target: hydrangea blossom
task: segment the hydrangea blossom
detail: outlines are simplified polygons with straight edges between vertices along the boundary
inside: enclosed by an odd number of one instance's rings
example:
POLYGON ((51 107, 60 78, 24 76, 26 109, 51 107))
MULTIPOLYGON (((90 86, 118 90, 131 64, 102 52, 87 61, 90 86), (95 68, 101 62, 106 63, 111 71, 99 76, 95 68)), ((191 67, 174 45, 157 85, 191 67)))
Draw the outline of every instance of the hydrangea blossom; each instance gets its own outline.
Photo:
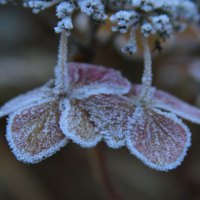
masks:
MULTIPOLYGON (((122 77, 119 72, 102 67, 85 64, 67 63, 67 37, 73 27, 72 15, 77 9, 96 20, 102 21, 107 18, 103 0, 71 0, 67 1, 59 0, 23 0, 24 6, 32 8, 35 14, 49 7, 56 5, 56 14, 60 21, 55 29, 56 33, 61 33, 61 39, 58 63, 55 69, 55 77, 54 86, 51 82, 46 85, 18 97, 12 100, 0 108, 0 117, 9 115, 7 130, 7 139, 16 157, 23 162, 36 163, 50 156, 64 146, 69 139, 83 147, 93 147, 103 138, 110 148, 118 148, 126 145, 129 150, 151 168, 164 171, 172 169, 179 165, 182 161, 190 144, 191 133, 185 124, 178 117, 200 124, 200 110, 193 107, 164 92, 152 88, 152 67, 151 54, 148 42, 148 37, 155 35, 164 40, 170 36, 174 30, 178 30, 177 26, 182 27, 182 21, 195 22, 199 21, 199 15, 195 4, 189 0, 121 0, 117 2, 109 0, 106 8, 115 12, 110 18, 111 22, 115 24, 111 30, 126 33, 130 31, 130 38, 128 44, 122 51, 132 54, 138 50, 135 37, 138 28, 141 33, 144 50, 144 73, 142 79, 142 85, 136 85, 132 89, 128 80, 122 77)), ((10 0, 1 0, 0 3, 6 3, 10 0)))
MULTIPOLYGON (((196 22, 200 19, 199 16, 197 7, 192 1, 188 0, 173 0, 169 1, 165 0, 134 0, 130 1, 125 1, 127 2, 124 6, 124 11, 123 8, 115 13, 110 17, 111 22, 116 24, 112 29, 121 33, 125 33, 130 30, 134 27, 134 29, 139 29, 142 34, 146 37, 150 37, 152 35, 156 35, 164 40, 170 36, 174 30, 178 31, 182 31, 184 26, 183 21, 191 22, 196 22)), ((128 46, 135 45, 129 42, 128 46)))
POLYGON ((70 139, 84 147, 93 147, 101 139, 101 135, 97 131, 94 125, 89 121, 87 111, 81 108, 80 106, 82 99, 100 94, 124 94, 128 92, 130 88, 129 82, 116 71, 102 67, 76 63, 69 63, 70 77, 70 88, 66 96, 63 96, 55 91, 55 88, 48 85, 42 87, 15 98, 0 108, 0 116, 2 117, 9 114, 7 130, 7 139, 16 157, 23 162, 34 163, 38 162, 46 157, 50 156, 57 151, 67 143, 68 139, 70 139))
POLYGON ((32 8, 34 13, 37 13, 52 6, 57 5, 56 14, 57 16, 60 20, 55 30, 57 33, 61 33, 64 29, 65 30, 69 32, 73 27, 72 20, 72 16, 75 10, 80 9, 80 11, 88 16, 90 16, 94 19, 98 21, 102 21, 106 19, 108 17, 105 13, 104 6, 101 0, 75 0, 77 1, 69 0, 70 1, 53 0, 49 1, 45 0, 24 0, 24 6, 32 8))
POLYGON ((187 104, 168 93, 151 88, 151 96, 148 101, 141 101, 140 95, 142 87, 141 85, 134 85, 132 90, 127 97, 123 97, 116 95, 101 95, 88 98, 81 103, 83 108, 89 111, 90 119, 98 128, 108 146, 112 148, 119 148, 126 145, 130 152, 139 158, 148 166, 155 169, 165 171, 175 168, 181 163, 186 154, 188 147, 190 146, 191 134, 188 128, 177 116, 195 123, 200 124, 200 110, 187 104))

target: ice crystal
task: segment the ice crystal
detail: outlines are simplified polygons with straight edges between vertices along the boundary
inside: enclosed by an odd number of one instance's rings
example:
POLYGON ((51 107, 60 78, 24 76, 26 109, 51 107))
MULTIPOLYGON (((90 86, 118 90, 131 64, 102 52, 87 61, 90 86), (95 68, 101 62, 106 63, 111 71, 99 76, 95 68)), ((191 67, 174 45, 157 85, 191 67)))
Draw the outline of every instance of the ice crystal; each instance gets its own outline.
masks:
POLYGON ((15 98, 0 108, 0 115, 1 117, 9 114, 7 130, 7 139, 16 157, 23 162, 36 163, 47 157, 52 155, 67 143, 68 139, 70 139, 84 147, 92 147, 102 138, 93 123, 89 119, 87 111, 81 107, 81 103, 85 97, 90 98, 95 95, 108 94, 125 94, 129 92, 130 88, 130 83, 117 71, 98 66, 74 63, 69 63, 70 87, 66 95, 60 94, 56 87, 52 87, 51 83, 15 98))
POLYGON ((117 31, 119 31, 121 33, 126 33, 131 26, 138 22, 139 18, 138 20, 138 14, 134 11, 120 11, 110 17, 111 22, 116 23, 116 26, 115 26, 111 29, 116 32, 117 31))
POLYGON ((65 29, 68 33, 69 34, 71 29, 73 29, 73 27, 72 20, 70 16, 67 16, 60 21, 58 23, 57 27, 55 27, 55 32, 58 33, 62 33, 65 29))
POLYGON ((82 12, 89 16, 91 16, 96 20, 105 20, 107 17, 105 13, 103 4, 102 4, 101 0, 79 0, 77 1, 80 8, 82 12))
POLYGON ((60 20, 58 23, 57 27, 55 27, 55 31, 58 33, 62 33, 62 30, 66 30, 69 32, 73 27, 72 18, 74 11, 78 9, 83 13, 89 16, 98 21, 102 21, 106 19, 108 17, 105 13, 104 6, 101 0, 71 0, 67 1, 57 0, 24 0, 24 6, 32 9, 34 13, 37 13, 46 9, 52 6, 56 5, 56 15, 60 20))

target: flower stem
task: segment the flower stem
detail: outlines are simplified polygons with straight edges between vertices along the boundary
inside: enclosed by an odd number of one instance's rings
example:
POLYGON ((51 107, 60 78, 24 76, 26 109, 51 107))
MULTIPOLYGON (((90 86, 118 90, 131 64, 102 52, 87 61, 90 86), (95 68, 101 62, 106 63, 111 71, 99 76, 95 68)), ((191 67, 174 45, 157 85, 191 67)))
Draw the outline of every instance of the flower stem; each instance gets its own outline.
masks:
POLYGON ((59 48, 58 56, 58 60, 57 65, 55 69, 55 84, 57 91, 59 91, 60 94, 66 94, 68 91, 70 84, 69 70, 68 63, 68 36, 66 31, 63 31, 61 34, 59 48))
POLYGON ((151 91, 152 81, 152 76, 153 78, 152 71, 152 61, 150 48, 148 43, 148 39, 143 36, 142 41, 144 49, 144 71, 142 79, 142 88, 140 96, 143 100, 146 100, 149 96, 149 92, 151 91))

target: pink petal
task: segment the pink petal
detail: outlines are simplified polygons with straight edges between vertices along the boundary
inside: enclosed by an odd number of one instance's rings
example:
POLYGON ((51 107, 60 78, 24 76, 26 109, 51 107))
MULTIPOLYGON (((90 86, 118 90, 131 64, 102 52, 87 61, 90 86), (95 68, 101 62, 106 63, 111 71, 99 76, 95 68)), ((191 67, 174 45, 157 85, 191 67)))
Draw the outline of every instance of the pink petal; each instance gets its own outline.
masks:
POLYGON ((81 103, 78 99, 77 101, 73 101, 70 103, 64 102, 65 108, 65 109, 62 113, 60 121, 60 126, 64 134, 69 138, 75 143, 79 144, 80 146, 89 148, 92 147, 96 146, 97 143, 101 140, 101 136, 97 130, 94 124, 90 121, 88 112, 81 107, 81 103))
POLYGON ((62 132, 59 127, 59 121, 60 117, 59 106, 58 102, 54 98, 50 101, 44 101, 37 104, 33 104, 27 108, 19 110, 9 116, 8 124, 7 129, 7 139, 11 148, 12 148, 14 154, 18 160, 29 163, 36 163, 52 155, 62 147, 66 144, 67 140, 62 132))
POLYGON ((0 108, 0 117, 6 116, 7 115, 12 112, 16 111, 16 110, 24 107, 33 103, 36 103, 42 100, 46 99, 51 98, 52 94, 50 87, 49 89, 49 84, 43 86, 28 92, 24 94, 17 97, 16 97, 5 104, 0 108))
POLYGON ((169 94, 165 92, 157 90, 154 95, 154 107, 164 109, 173 113, 181 117, 194 123, 200 124, 200 109, 197 108, 188 104, 169 94))
POLYGON ((128 80, 122 76, 120 72, 109 68, 107 68, 100 66, 92 65, 77 63, 71 63, 69 64, 70 68, 71 77, 73 92, 72 90, 72 95, 77 98, 79 99, 86 98, 92 95, 103 94, 124 94, 128 93, 131 87, 131 86, 128 80))
POLYGON ((127 132, 127 127, 128 119, 131 114, 134 110, 134 107, 127 98, 121 96, 113 95, 98 95, 89 98, 83 101, 82 102, 82 107, 89 112, 90 120, 97 126, 99 134, 100 133, 104 138, 104 140, 110 148, 119 148, 125 144, 125 135, 127 132))
MULTIPOLYGON (((153 107, 154 107, 169 111, 175 114, 184 119, 191 121, 191 122, 200 124, 200 109, 197 108, 188 104, 164 91, 157 90, 154 88, 152 88, 152 99, 153 107)), ((136 85, 131 93, 137 96, 138 95, 139 95, 141 89, 141 85, 136 85)))
POLYGON ((175 168, 180 165, 182 161, 186 154, 187 149, 190 145, 190 141, 191 135, 189 129, 174 115, 146 107, 138 107, 133 115, 133 117, 130 121, 130 126, 132 126, 132 130, 127 136, 127 145, 130 151, 140 159, 148 166, 157 170, 166 171, 175 168))

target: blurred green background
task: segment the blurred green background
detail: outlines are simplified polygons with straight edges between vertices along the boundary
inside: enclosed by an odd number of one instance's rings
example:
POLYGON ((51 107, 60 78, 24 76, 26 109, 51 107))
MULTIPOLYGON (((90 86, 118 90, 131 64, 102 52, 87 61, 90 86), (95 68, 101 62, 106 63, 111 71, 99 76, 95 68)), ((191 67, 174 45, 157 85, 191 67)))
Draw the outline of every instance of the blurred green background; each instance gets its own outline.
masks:
MULTIPOLYGON (((109 199, 142 200, 200 200, 200 126, 188 124, 193 134, 192 139, 192 146, 189 150, 187 156, 181 166, 174 170, 167 173, 155 171, 150 169, 133 156, 124 148, 117 150, 109 149, 103 142, 95 149, 84 149, 74 144, 70 143, 55 155, 36 165, 29 165, 21 163, 14 158, 5 138, 6 118, 0 120, 0 128, 1 132, 0 139, 0 200, 96 200, 109 199), (115 193, 116 198, 110 196, 108 191, 115 193), (103 164, 98 161, 99 157, 103 164)), ((19 6, 0 6, 0 103, 2 104, 11 98, 17 95, 41 85, 53 76, 53 69, 56 63, 57 48, 59 37, 54 32, 53 28, 56 23, 53 9, 34 16, 29 9, 24 9, 19 6)), ((161 54, 154 52, 154 86, 169 92, 192 104, 200 106, 199 98, 200 92, 200 81, 191 76, 188 71, 193 62, 200 66, 200 31, 192 29, 183 34, 177 35, 162 46, 165 48, 161 54)), ((139 83, 143 71, 141 54, 130 57, 124 56, 119 52, 119 47, 124 44, 124 38, 111 34, 108 30, 110 24, 104 24, 99 30, 94 23, 89 33, 82 27, 77 27, 70 38, 70 60, 82 62, 88 62, 113 67, 119 70, 130 80, 139 83)), ((79 20, 89 20, 77 15, 76 20, 77 26, 79 26, 79 20)))

